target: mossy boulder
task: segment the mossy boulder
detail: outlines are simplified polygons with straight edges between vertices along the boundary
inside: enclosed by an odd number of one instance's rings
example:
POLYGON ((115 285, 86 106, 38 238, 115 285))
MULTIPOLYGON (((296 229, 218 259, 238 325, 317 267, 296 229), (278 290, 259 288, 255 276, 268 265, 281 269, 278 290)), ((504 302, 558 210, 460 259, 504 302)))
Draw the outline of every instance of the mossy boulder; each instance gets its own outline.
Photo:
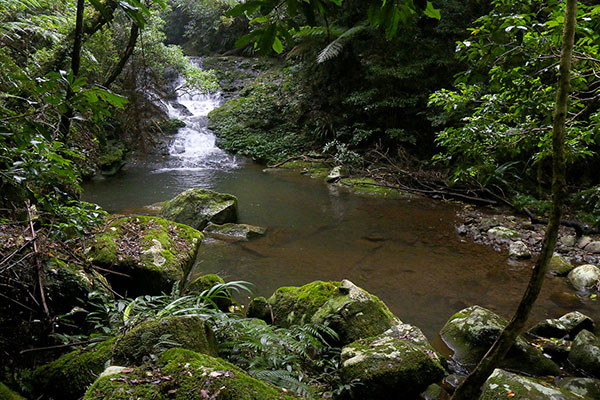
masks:
POLYGON ((102 175, 109 176, 115 175, 126 163, 124 159, 127 151, 126 147, 121 141, 109 140, 103 145, 101 150, 102 154, 98 158, 97 162, 101 170, 102 175))
POLYGON ((190 226, 201 231, 211 222, 215 224, 235 223, 237 220, 237 198, 230 194, 219 193, 209 190, 196 188, 192 188, 178 195, 174 198, 164 203, 159 215, 167 219, 190 226))
POLYGON ((46 297, 50 306, 55 313, 62 314, 69 312, 74 306, 80 306, 86 301, 90 292, 100 292, 112 297, 110 290, 110 285, 105 277, 95 270, 91 269, 86 270, 82 266, 78 265, 69 264, 57 258, 50 258, 45 266, 44 273, 44 280, 46 292, 46 297))
POLYGON ((571 364, 577 369, 590 376, 600 378, 600 339, 588 330, 582 330, 576 337, 572 344, 568 359, 571 364))
POLYGON ((203 233, 207 236, 222 240, 233 241, 248 240, 264 236, 266 232, 266 228, 247 224, 243 224, 227 223, 222 225, 210 223, 204 228, 203 233))
POLYGON ((83 349, 77 350, 64 355, 50 363, 35 369, 32 375, 32 385, 34 396, 44 395, 51 398, 66 400, 71 400, 79 399, 89 387, 111 362, 113 346, 116 340, 113 339, 91 345, 83 349))
POLYGON ((187 276, 203 237, 202 233, 186 225, 175 223, 158 217, 139 216, 115 217, 109 220, 104 230, 94 236, 90 241, 88 257, 93 264, 119 273, 106 275, 116 291, 133 296, 149 294, 158 294, 169 291, 175 281, 183 281, 187 276))
MULTIPOLYGON (((207 292, 216 285, 222 284, 226 283, 222 278, 215 274, 209 274, 207 275, 200 276, 186 285, 185 290, 186 294, 200 295, 205 292, 207 292)), ((228 291, 227 293, 213 298, 212 299, 220 310, 226 312, 232 304, 231 294, 228 291)))
POLYGON ((600 399, 600 379, 588 378, 581 378, 569 377, 558 380, 558 386, 562 388, 581 395, 587 398, 594 399, 600 399))
POLYGON ((422 392, 431 384, 441 380, 444 375, 444 369, 427 349, 408 340, 385 335, 376 337, 358 340, 343 348, 341 355, 341 373, 342 381, 347 384, 356 383, 352 387, 353 398, 368 399, 386 399, 399 398, 400 393, 402 398, 412 398, 422 392))
POLYGON ((24 400, 26 399, 13 391, 0 381, 0 400, 24 400))
POLYGON ((485 383, 482 389, 482 393, 479 400, 505 400, 511 398, 515 399, 540 400, 556 399, 565 400, 579 400, 588 399, 580 395, 558 387, 551 384, 543 380, 519 375, 500 369, 496 369, 490 376, 485 383))
POLYGON ((281 287, 265 303, 258 299, 253 300, 249 307, 248 316, 264 319, 278 326, 287 327, 292 325, 309 323, 326 324, 337 332, 341 344, 348 344, 362 337, 370 337, 378 335, 400 322, 380 299, 358 287, 348 280, 340 282, 330 282, 316 281, 300 287, 281 287))
POLYGON ((559 276, 566 276, 574 267, 570 262, 563 257, 559 255, 553 255, 549 263, 548 272, 554 275, 559 276))
POLYGON ((419 328, 413 325, 402 323, 393 326, 381 335, 384 336, 392 337, 409 341, 421 347, 433 360, 442 364, 446 364, 446 361, 433 347, 419 328))
POLYGON ((557 319, 547 319, 537 324, 527 331, 528 333, 534 335, 549 338, 562 338, 567 337, 574 338, 581 330, 586 329, 593 332, 595 326, 594 321, 589 317, 577 311, 574 311, 566 314, 557 319))
POLYGON ((172 347, 178 347, 212 355, 217 355, 216 345, 213 332, 202 319, 196 316, 171 316, 163 319, 144 321, 115 342, 113 357, 116 364, 123 365, 140 364, 144 361, 155 358, 163 352, 172 347))
POLYGON ((389 187, 371 178, 363 177, 342 177, 337 181, 339 185, 347 188, 356 194, 370 196, 386 198, 416 198, 417 196, 393 187, 389 187))
POLYGON ((147 369, 142 367, 136 368, 129 372, 106 376, 98 379, 86 393, 83 400, 133 400, 137 399, 170 400, 291 400, 295 398, 287 395, 282 391, 247 375, 243 370, 221 359, 183 349, 172 349, 165 352, 160 358, 158 368, 147 369))
MULTIPOLYGON (((468 368, 474 367, 481 359, 491 346, 507 324, 506 320, 491 311, 479 306, 471 306, 457 313, 445 324, 440 333, 443 340, 454 352, 453 359, 468 368)), ((556 375, 560 374, 560 368, 552 361, 544 356, 542 352, 528 342, 523 336, 519 336, 502 363, 501 367, 534 375, 556 375)))

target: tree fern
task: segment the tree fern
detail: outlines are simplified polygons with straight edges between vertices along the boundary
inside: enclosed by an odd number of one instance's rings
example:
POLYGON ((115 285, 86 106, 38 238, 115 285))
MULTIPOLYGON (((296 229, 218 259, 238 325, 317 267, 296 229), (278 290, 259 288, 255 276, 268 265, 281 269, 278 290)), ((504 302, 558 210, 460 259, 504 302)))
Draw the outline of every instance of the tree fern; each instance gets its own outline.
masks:
POLYGON ((339 35, 336 39, 331 42, 321 51, 317 57, 317 62, 322 63, 335 58, 340 55, 343 49, 345 43, 355 36, 357 35, 367 28, 367 24, 364 22, 362 22, 357 25, 348 29, 339 35))

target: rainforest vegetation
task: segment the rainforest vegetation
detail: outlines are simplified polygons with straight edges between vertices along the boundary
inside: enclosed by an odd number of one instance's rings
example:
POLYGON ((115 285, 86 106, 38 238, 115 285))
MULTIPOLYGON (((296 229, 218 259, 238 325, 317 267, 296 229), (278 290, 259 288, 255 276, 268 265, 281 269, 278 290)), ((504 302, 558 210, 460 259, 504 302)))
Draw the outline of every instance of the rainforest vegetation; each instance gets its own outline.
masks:
MULTIPOLYGON (((254 298, 248 309, 248 320, 235 300, 251 291, 247 281, 223 282, 218 276, 208 276, 193 284, 185 282, 203 236, 201 227, 166 216, 171 203, 163 203, 161 217, 119 217, 81 199, 81 183, 98 174, 114 176, 127 162, 156 152, 183 123, 168 116, 167 103, 180 91, 222 92, 226 102, 208 115, 208 125, 217 134, 219 147, 269 166, 300 164, 339 167, 342 175, 385 190, 397 190, 499 207, 542 224, 554 216, 560 226, 560 210, 551 213, 556 153, 553 126, 565 16, 565 0, 421 0, 0 0, 0 389, 0 398, 20 398, 11 389, 29 398, 128 398, 131 384, 139 398, 336 398, 361 398, 360 375, 341 364, 382 343, 378 335, 400 322, 379 299, 348 282, 317 282, 297 288, 280 288, 270 299, 254 298), (353 327, 340 326, 338 310, 353 302, 353 293, 366 300, 364 314, 373 320, 352 321, 353 327), (166 267, 153 282, 155 268, 143 272, 135 290, 122 290, 118 278, 135 276, 135 265, 146 263, 145 256, 166 267), (121 378, 95 379, 108 365, 123 365, 121 378), (241 378, 226 391, 213 381, 222 378, 241 378), (212 368, 208 376, 190 372, 190 365, 212 368), (370 332, 373 321, 384 321, 385 328, 370 332), (203 332, 190 340, 185 331, 203 332), (200 380, 204 388, 189 397, 200 380)), ((600 6, 590 0, 578 1, 565 128, 566 192, 563 225, 576 228, 577 239, 600 232, 600 6)), ((396 341, 417 340, 393 345, 435 380, 405 390, 414 397, 444 375, 448 366, 416 327, 405 324, 396 341)), ((547 265, 557 237, 545 251, 547 265)), ((470 310, 453 318, 468 318, 479 310, 470 310)), ((573 340, 580 329, 561 336, 573 340)), ((587 295, 595 299, 600 283, 587 295)), ((600 378, 591 368, 585 375, 600 378)))

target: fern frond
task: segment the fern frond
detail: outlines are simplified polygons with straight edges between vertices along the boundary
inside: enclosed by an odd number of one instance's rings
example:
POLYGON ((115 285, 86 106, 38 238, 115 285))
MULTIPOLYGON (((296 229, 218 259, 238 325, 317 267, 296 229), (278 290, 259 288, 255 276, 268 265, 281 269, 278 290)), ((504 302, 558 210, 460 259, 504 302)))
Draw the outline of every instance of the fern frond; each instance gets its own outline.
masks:
POLYGON ((367 28, 367 25, 364 21, 346 30, 342 33, 334 40, 327 45, 319 54, 317 57, 317 62, 322 63, 332 59, 340 55, 343 49, 344 43, 348 40, 355 36, 367 28))

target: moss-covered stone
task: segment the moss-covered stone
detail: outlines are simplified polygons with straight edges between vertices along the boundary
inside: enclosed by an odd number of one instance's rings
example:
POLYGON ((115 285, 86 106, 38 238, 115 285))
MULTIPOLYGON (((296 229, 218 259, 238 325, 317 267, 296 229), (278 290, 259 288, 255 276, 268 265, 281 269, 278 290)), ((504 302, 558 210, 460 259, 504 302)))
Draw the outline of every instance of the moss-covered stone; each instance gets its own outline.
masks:
POLYGON ((515 239, 520 237, 519 232, 502 226, 498 226, 488 229, 487 233, 490 240, 501 241, 507 241, 511 239, 515 239))
POLYGON ((50 258, 45 266, 44 272, 44 277, 47 301, 54 312, 58 314, 66 313, 76 306, 79 306, 87 300, 89 293, 93 291, 103 293, 109 297, 113 297, 109 289, 110 285, 104 276, 92 269, 86 270, 78 265, 68 264, 57 258, 50 258))
POLYGON ((549 338, 563 338, 568 336, 571 340, 583 329, 593 331, 595 327, 593 320, 585 315, 577 311, 574 311, 566 314, 557 319, 547 319, 540 322, 527 331, 528 333, 534 335, 549 338))
POLYGON ((401 392, 403 398, 412 398, 427 388, 430 384, 441 380, 444 375, 444 369, 427 350, 410 341, 389 336, 383 335, 375 338, 369 338, 357 341, 343 348, 341 355, 341 376, 344 383, 360 383, 351 387, 354 398, 367 399, 388 399, 397 398, 401 392))
POLYGON ((250 318, 254 318, 262 320, 268 323, 273 323, 271 316, 271 307, 265 297, 260 296, 252 299, 247 308, 246 315, 250 318))
POLYGON ((114 363, 123 365, 138 364, 159 354, 172 347, 179 347, 197 352, 216 355, 217 351, 213 333, 203 320, 195 316, 172 316, 159 320, 151 320, 141 323, 126 334, 116 342, 113 353, 114 363))
POLYGON ((497 368, 487 380, 482 389, 482 394, 479 400, 505 400, 511 398, 515 399, 540 400, 556 399, 567 400, 582 400, 586 398, 578 394, 557 387, 543 380, 523 376, 508 372, 497 368))
POLYGON ((33 393, 37 396, 44 395, 55 399, 72 400, 79 399, 85 392, 88 387, 95 381, 98 376, 110 363, 112 356, 112 349, 116 340, 112 339, 107 341, 101 342, 73 352, 64 355, 52 362, 34 370, 32 377, 32 381, 33 393))
MULTIPOLYGON (((440 334, 445 343, 454 351, 453 359, 468 368, 474 367, 481 359, 507 324, 506 320, 491 311, 479 306, 473 306, 462 310, 450 318, 441 330, 440 334)), ((560 374, 560 368, 552 361, 544 356, 541 351, 526 341, 523 336, 519 336, 500 366, 534 375, 556 375, 560 374)))
POLYGON ((133 296, 148 294, 158 294, 164 291, 169 291, 174 282, 184 280, 187 276, 203 236, 200 232, 186 225, 175 223, 158 217, 138 216, 130 217, 114 217, 107 225, 103 231, 95 235, 90 241, 88 257, 93 264, 130 276, 130 278, 115 274, 106 275, 116 291, 133 296))
POLYGON ((600 339, 590 332, 586 330, 582 330, 576 337, 572 344, 568 359, 571 364, 576 368, 591 376, 598 378, 600 378, 600 339))
POLYGON ((341 178, 338 182, 339 185, 349 188, 353 192, 357 194, 373 196, 385 198, 413 198, 418 197, 413 194, 405 192, 401 190, 392 187, 388 187, 381 183, 371 178, 363 177, 349 177, 347 178, 341 178))
POLYGON ((316 281, 300 287, 281 287, 267 301, 267 305, 257 303, 261 299, 255 299, 249 306, 248 316, 263 319, 271 323, 271 316, 275 325, 286 327, 293 325, 309 323, 326 324, 337 332, 341 344, 347 344, 362 337, 369 337, 379 335, 400 321, 393 315, 382 301, 347 280, 340 282, 330 282, 316 281))
POLYGON ((222 225, 210 223, 204 228, 203 233, 210 237, 223 240, 231 241, 248 240, 264 236, 266 232, 266 228, 245 224, 241 224, 227 223, 222 225))
MULTIPOLYGON (((222 278, 215 274, 210 274, 206 275, 200 276, 186 285, 185 292, 187 294, 192 294, 199 295, 210 290, 213 286, 220 284, 224 284, 225 282, 222 278)), ((212 299, 220 310, 226 312, 232 304, 231 294, 227 293, 227 295, 216 297, 212 299)))
POLYGON ((215 224, 223 224, 237 221, 237 198, 230 194, 219 193, 209 190, 196 188, 192 188, 185 191, 174 198, 166 202, 160 212, 160 216, 173 221, 187 225, 199 230, 204 229, 210 221, 215 224))
POLYGON ((600 399, 600 379, 586 378, 578 378, 569 377, 558 380, 558 386, 562 388, 581 395, 591 399, 600 399))
POLYGON ((108 140, 101 150, 102 155, 98 159, 98 164, 103 175, 108 176, 114 176, 126 163, 124 159, 127 150, 125 146, 122 142, 114 140, 108 140))
POLYGON ((13 391, 0 381, 0 400, 24 400, 26 399, 13 391))
POLYGON ((104 377, 97 380, 85 395, 84 400, 135 400, 140 399, 167 400, 203 400, 207 399, 222 400, 290 400, 295 399, 279 390, 249 376, 242 370, 221 359, 183 349, 172 349, 167 351, 160 357, 159 368, 146 369, 142 368, 137 368, 126 374, 122 373, 104 377))
POLYGON ((186 126, 185 122, 175 118, 170 118, 172 119, 167 119, 159 121, 156 126, 158 130, 164 134, 169 135, 175 134, 181 128, 186 126))
POLYGON ((554 275, 559 276, 564 276, 568 274, 574 267, 572 264, 563 257, 559 255, 553 255, 549 263, 548 272, 554 275))

